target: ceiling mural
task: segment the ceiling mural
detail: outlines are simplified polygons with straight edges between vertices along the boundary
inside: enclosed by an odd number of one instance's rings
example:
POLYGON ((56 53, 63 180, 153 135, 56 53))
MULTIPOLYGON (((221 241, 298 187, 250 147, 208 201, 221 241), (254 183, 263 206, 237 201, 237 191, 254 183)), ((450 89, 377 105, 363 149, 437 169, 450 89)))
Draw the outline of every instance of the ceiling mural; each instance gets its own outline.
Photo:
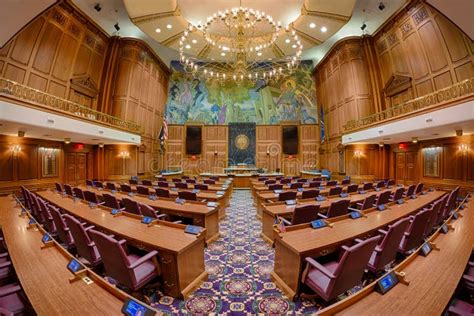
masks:
POLYGON ((167 121, 171 124, 183 124, 189 121, 200 122, 207 124, 226 124, 236 122, 253 122, 257 124, 278 124, 282 121, 299 121, 303 124, 312 124, 317 123, 317 118, 315 85, 312 76, 312 61, 303 61, 292 75, 271 80, 245 81, 237 83, 233 82, 222 82, 217 79, 207 79, 197 78, 182 71, 182 64, 178 61, 172 61, 171 66, 173 72, 170 78, 166 114, 167 121))

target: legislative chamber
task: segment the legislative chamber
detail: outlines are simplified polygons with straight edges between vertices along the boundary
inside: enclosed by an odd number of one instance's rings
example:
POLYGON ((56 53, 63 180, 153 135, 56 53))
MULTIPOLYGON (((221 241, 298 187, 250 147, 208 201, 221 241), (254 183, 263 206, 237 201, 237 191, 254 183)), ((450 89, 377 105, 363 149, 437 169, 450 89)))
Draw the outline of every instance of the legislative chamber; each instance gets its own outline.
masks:
POLYGON ((0 2, 0 315, 397 315, 474 315, 474 40, 474 0, 202 0, 24 0, 0 2))

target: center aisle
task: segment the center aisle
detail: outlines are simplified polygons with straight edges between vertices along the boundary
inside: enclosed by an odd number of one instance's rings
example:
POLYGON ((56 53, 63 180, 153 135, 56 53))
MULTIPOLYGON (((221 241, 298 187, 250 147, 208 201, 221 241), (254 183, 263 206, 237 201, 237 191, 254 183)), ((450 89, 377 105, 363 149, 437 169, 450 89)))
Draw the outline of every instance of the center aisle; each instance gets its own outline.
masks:
POLYGON ((294 313, 301 314, 313 312, 319 309, 312 301, 298 301, 294 303, 286 298, 271 280, 270 273, 273 269, 274 251, 260 236, 262 227, 261 223, 256 217, 256 209, 253 205, 252 196, 250 190, 234 190, 230 201, 230 205, 226 210, 227 217, 220 222, 220 232, 221 238, 209 245, 205 252, 206 268, 209 274, 209 279, 185 301, 164 296, 152 305, 166 313, 195 314, 217 313, 221 315, 231 314, 235 315, 240 313, 245 314, 250 313, 281 314, 294 313))

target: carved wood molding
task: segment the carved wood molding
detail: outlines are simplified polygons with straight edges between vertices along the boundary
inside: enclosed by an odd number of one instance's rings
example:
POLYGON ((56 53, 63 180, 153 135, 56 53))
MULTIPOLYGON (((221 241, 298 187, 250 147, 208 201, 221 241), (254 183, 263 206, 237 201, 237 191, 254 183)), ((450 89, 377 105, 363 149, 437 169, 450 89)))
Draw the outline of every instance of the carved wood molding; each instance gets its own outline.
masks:
POLYGON ((383 90, 387 97, 390 97, 395 95, 410 88, 411 86, 412 79, 411 77, 398 74, 393 74, 385 85, 383 90))
POLYGON ((82 76, 84 77, 79 77, 73 78, 69 81, 71 81, 71 88, 76 91, 80 93, 89 97, 94 98, 98 95, 99 91, 97 85, 94 81, 90 76, 82 76))

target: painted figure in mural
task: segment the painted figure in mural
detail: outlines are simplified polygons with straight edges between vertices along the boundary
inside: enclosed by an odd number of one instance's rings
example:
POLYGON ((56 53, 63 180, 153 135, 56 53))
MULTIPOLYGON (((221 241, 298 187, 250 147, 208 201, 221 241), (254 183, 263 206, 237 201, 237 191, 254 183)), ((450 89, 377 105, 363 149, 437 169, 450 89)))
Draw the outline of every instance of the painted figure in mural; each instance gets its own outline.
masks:
POLYGON ((279 116, 280 116, 280 120, 297 120, 299 110, 298 105, 299 105, 296 99, 296 93, 295 89, 296 87, 296 83, 293 79, 288 79, 283 81, 280 87, 282 93, 276 102, 279 116))
POLYGON ((228 105, 224 102, 219 112, 218 117, 218 124, 225 124, 226 122, 227 106, 228 105))

